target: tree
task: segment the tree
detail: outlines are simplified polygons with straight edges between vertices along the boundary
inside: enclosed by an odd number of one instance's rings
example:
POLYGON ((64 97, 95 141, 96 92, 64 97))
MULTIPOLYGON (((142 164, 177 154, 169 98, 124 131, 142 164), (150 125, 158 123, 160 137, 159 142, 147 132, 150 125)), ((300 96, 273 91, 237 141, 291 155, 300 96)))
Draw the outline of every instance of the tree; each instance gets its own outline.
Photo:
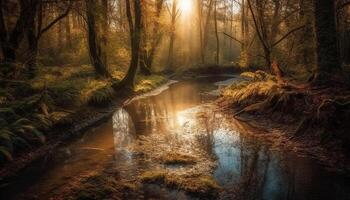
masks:
POLYGON ((207 9, 207 13, 205 22, 203 30, 203 37, 201 42, 201 61, 203 64, 205 63, 206 51, 208 40, 208 36, 210 21, 212 11, 213 7, 213 4, 214 0, 209 0, 208 6, 207 9))
POLYGON ((149 15, 147 17, 143 17, 142 24, 142 31, 140 57, 140 70, 142 74, 147 75, 151 75, 152 71, 152 66, 155 55, 160 43, 163 36, 163 33, 160 27, 160 19, 161 15, 164 5, 165 0, 155 0, 151 5, 155 7, 154 15, 151 11, 154 9, 147 7, 147 3, 144 7, 143 13, 146 15, 147 10, 149 15))
POLYGON ((3 10, 5 8, 7 1, 3 0, 0 0, 0 41, 4 59, 4 62, 9 63, 14 63, 16 60, 16 52, 22 41, 24 36, 24 32, 28 25, 28 21, 32 21, 35 16, 35 11, 39 2, 38 0, 29 1, 29 0, 19 0, 20 11, 14 27, 11 31, 7 29, 5 18, 3 10))
POLYGON ((216 52, 216 64, 219 64, 220 60, 220 44, 218 31, 217 16, 217 0, 213 0, 215 1, 214 4, 214 21, 215 29, 216 45, 217 45, 216 52))
POLYGON ((131 90, 133 90, 134 86, 134 82, 139 62, 139 57, 140 45, 142 24, 142 13, 141 4, 142 0, 132 0, 134 4, 133 5, 134 12, 132 14, 131 9, 131 7, 130 0, 126 0, 126 13, 129 26, 130 33, 131 47, 131 60, 129 69, 126 75, 121 82, 112 85, 115 90, 121 90, 119 89, 125 88, 131 90), (136 19, 133 19, 133 15, 134 17, 136 19))
POLYGON ((20 11, 19 16, 14 27, 12 31, 7 30, 7 29, 4 17, 3 9, 5 6, 5 0, 0 0, 0 34, 1 38, 0 40, 5 64, 6 63, 12 63, 16 62, 16 52, 20 46, 23 39, 26 36, 28 43, 28 56, 26 64, 25 62, 27 68, 32 75, 34 75, 37 64, 38 44, 41 36, 51 28, 58 22, 66 16, 67 16, 70 10, 70 2, 68 7, 64 13, 60 15, 47 25, 48 26, 43 27, 42 17, 43 7, 43 0, 19 0, 20 11))
POLYGON ((43 2, 39 1, 37 5, 29 12, 31 12, 28 19, 26 31, 26 33, 28 44, 28 55, 29 55, 27 59, 26 67, 32 79, 35 75, 36 73, 37 64, 38 48, 39 42, 44 33, 45 33, 69 14, 72 5, 72 1, 69 1, 67 8, 52 21, 48 23, 49 24, 44 27, 43 26, 43 2), (35 19, 35 16, 37 16, 37 19, 35 19))
POLYGON ((88 41, 90 57, 91 62, 95 69, 98 75, 105 77, 109 77, 110 75, 108 71, 107 67, 106 43, 107 43, 105 34, 102 30, 104 26, 103 25, 104 21, 104 17, 106 10, 103 5, 99 4, 99 1, 91 0, 86 0, 86 11, 88 31, 88 41))
POLYGON ((266 67, 270 68, 270 71, 273 72, 272 63, 275 58, 272 57, 272 55, 274 48, 291 35, 297 31, 303 29, 305 26, 305 24, 300 25, 293 28, 285 33, 278 39, 275 39, 279 32, 279 28, 282 23, 283 22, 294 13, 286 15, 288 17, 282 18, 284 19, 279 19, 281 7, 279 0, 271 0, 274 5, 274 9, 271 21, 271 26, 266 25, 269 23, 266 20, 268 15, 268 11, 266 7, 267 3, 257 0, 255 1, 255 5, 252 4, 252 0, 247 0, 248 6, 253 19, 254 25, 255 30, 264 53, 263 57, 265 58, 266 67))
POLYGON ((168 6, 168 11, 171 17, 170 32, 169 48, 168 57, 168 62, 167 66, 166 71, 172 71, 173 69, 173 59, 174 49, 174 45, 176 34, 176 24, 177 20, 180 15, 180 11, 177 4, 178 4, 177 0, 173 0, 171 10, 168 6))
POLYGON ((314 1, 314 16, 315 18, 314 23, 314 27, 316 36, 316 64, 314 82, 318 84, 326 83, 333 79, 334 76, 339 75, 341 68, 338 51, 336 34, 337 34, 336 28, 335 9, 335 0, 323 0, 321 1, 314 1))

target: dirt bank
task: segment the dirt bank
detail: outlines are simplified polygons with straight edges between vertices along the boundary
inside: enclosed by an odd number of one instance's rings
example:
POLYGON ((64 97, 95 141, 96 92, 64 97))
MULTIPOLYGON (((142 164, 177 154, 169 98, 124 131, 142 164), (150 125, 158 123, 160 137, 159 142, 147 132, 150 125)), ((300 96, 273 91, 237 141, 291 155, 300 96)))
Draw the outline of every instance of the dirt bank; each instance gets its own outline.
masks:
POLYGON ((237 119, 260 129, 265 129, 266 134, 262 135, 276 145, 288 145, 301 154, 307 154, 312 156, 331 169, 344 172, 348 174, 350 170, 349 151, 349 137, 348 135, 350 114, 349 109, 349 89, 342 87, 332 87, 316 88, 306 84, 302 84, 289 80, 282 84, 273 76, 262 71, 258 71, 254 73, 243 73, 244 81, 235 83, 223 90, 222 97, 217 101, 223 111, 228 112, 237 119))

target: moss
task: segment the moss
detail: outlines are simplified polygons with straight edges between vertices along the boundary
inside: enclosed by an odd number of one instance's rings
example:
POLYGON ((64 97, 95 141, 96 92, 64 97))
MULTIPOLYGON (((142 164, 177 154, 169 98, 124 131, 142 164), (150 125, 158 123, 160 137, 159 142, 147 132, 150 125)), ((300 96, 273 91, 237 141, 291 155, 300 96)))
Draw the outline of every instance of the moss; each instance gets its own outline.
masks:
POLYGON ((260 100, 267 98, 272 93, 278 93, 279 87, 274 77, 266 73, 261 71, 254 72, 256 73, 250 72, 245 72, 240 75, 250 80, 246 81, 235 83, 225 89, 222 94, 226 100, 230 100, 232 104, 240 106, 248 105, 260 100))
POLYGON ((140 188, 139 187, 137 184, 128 182, 124 182, 126 183, 122 183, 122 187, 124 191, 125 190, 129 192, 130 191, 136 191, 140 188))
POLYGON ((140 177, 140 179, 142 182, 149 183, 164 182, 164 181, 166 177, 166 171, 164 170, 155 170, 151 171, 147 171, 143 173, 140 177))
POLYGON ((194 176, 184 175, 185 174, 180 175, 171 173, 167 173, 165 170, 159 169, 161 170, 156 170, 148 171, 144 172, 140 177, 141 181, 144 183, 164 183, 168 187, 183 190, 193 195, 198 196, 211 196, 209 197, 217 196, 221 189, 219 185, 213 177, 209 176, 202 175, 193 177, 194 176))
MULTIPOLYGON (((12 124, 20 117, 31 119, 36 128, 44 132, 49 132, 50 128, 61 126, 68 126, 75 122, 73 118, 75 113, 81 110, 88 105, 93 106, 104 107, 111 104, 114 99, 121 95, 115 93, 111 86, 113 80, 120 81, 125 75, 124 70, 115 70, 111 72, 112 79, 102 79, 97 77, 93 67, 89 65, 82 65, 80 66, 39 66, 37 74, 35 78, 14 84, 9 85, 5 90, 0 89, 0 103, 2 108, 9 108, 13 109, 17 116, 12 118, 7 116, 3 117, 8 124, 12 124)), ((166 78, 158 75, 147 76, 139 76, 138 74, 136 84, 136 92, 140 93, 149 91, 165 82, 166 78)), ((11 147, 15 152, 20 146, 12 142, 11 147)), ((31 144, 32 140, 31 136, 23 141, 31 144)), ((2 140, 0 143, 4 143, 2 140)))
POLYGON ((71 191, 66 194, 62 194, 68 196, 64 196, 64 199, 79 200, 89 200, 108 199, 112 198, 121 193, 118 189, 120 188, 120 187, 117 181, 112 177, 105 175, 107 174, 104 174, 100 175, 93 175, 80 182, 76 185, 71 187, 71 191))
POLYGON ((110 104, 112 101, 115 94, 114 90, 112 89, 110 85, 108 85, 104 87, 96 90, 91 93, 91 96, 90 96, 88 101, 89 105, 98 106, 103 106, 110 105, 110 104))
POLYGON ((198 196, 206 196, 210 197, 217 196, 218 194, 221 190, 222 189, 213 177, 209 176, 201 175, 202 176, 195 177, 191 177, 171 176, 167 176, 166 181, 166 185, 180 189, 181 189, 193 195, 198 196))
POLYGON ((135 92, 140 93, 147 92, 162 84, 166 81, 166 78, 163 76, 157 75, 147 76, 143 76, 141 75, 137 77, 135 88, 135 92))
POLYGON ((171 165, 178 165, 195 164, 196 162, 196 158, 193 156, 187 154, 177 153, 169 153, 165 155, 164 155, 162 159, 162 161, 164 164, 171 165))

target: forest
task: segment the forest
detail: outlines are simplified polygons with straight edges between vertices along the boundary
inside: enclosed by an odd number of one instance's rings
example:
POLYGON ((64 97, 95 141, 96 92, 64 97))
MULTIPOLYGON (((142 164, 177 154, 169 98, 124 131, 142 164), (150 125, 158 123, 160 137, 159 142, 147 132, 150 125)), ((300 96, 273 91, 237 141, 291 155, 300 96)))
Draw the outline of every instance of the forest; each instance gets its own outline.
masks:
POLYGON ((263 199, 270 200, 287 199, 350 199, 350 63, 350 1, 346 0, 0 0, 0 199, 7 199, 240 199, 244 200, 263 199))

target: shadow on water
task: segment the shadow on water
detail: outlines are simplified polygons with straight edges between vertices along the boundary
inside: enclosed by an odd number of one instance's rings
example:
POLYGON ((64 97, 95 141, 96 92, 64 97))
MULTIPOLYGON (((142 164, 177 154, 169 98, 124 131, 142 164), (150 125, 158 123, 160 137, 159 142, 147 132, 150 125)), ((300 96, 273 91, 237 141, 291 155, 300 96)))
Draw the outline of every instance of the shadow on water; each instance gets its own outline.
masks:
MULTIPOLYGON (((348 179, 338 174, 327 171, 310 158, 300 157, 293 153, 283 149, 273 149, 267 144, 247 133, 251 130, 233 119, 215 110, 214 106, 209 103, 217 97, 209 95, 211 91, 216 90, 218 86, 215 82, 227 80, 223 77, 204 78, 194 81, 183 81, 172 85, 166 90, 155 96, 147 96, 135 100, 123 108, 117 109, 111 120, 87 132, 82 138, 67 145, 30 167, 17 179, 0 189, 1 199, 47 199, 59 194, 66 184, 85 173, 100 169, 111 168, 117 173, 118 179, 129 180, 137 180, 142 171, 159 167, 155 162, 151 161, 146 152, 134 151, 149 138, 156 141, 160 151, 171 151, 176 148, 192 153, 197 149, 217 161, 217 165, 211 174, 224 190, 215 198, 228 199, 265 199, 269 200, 286 199, 349 199, 350 183, 348 179)), ((143 199, 190 199, 194 198, 181 191, 167 188, 159 184, 144 184, 143 189, 143 199)), ((174 166, 166 170, 187 169, 184 165, 174 166)))

